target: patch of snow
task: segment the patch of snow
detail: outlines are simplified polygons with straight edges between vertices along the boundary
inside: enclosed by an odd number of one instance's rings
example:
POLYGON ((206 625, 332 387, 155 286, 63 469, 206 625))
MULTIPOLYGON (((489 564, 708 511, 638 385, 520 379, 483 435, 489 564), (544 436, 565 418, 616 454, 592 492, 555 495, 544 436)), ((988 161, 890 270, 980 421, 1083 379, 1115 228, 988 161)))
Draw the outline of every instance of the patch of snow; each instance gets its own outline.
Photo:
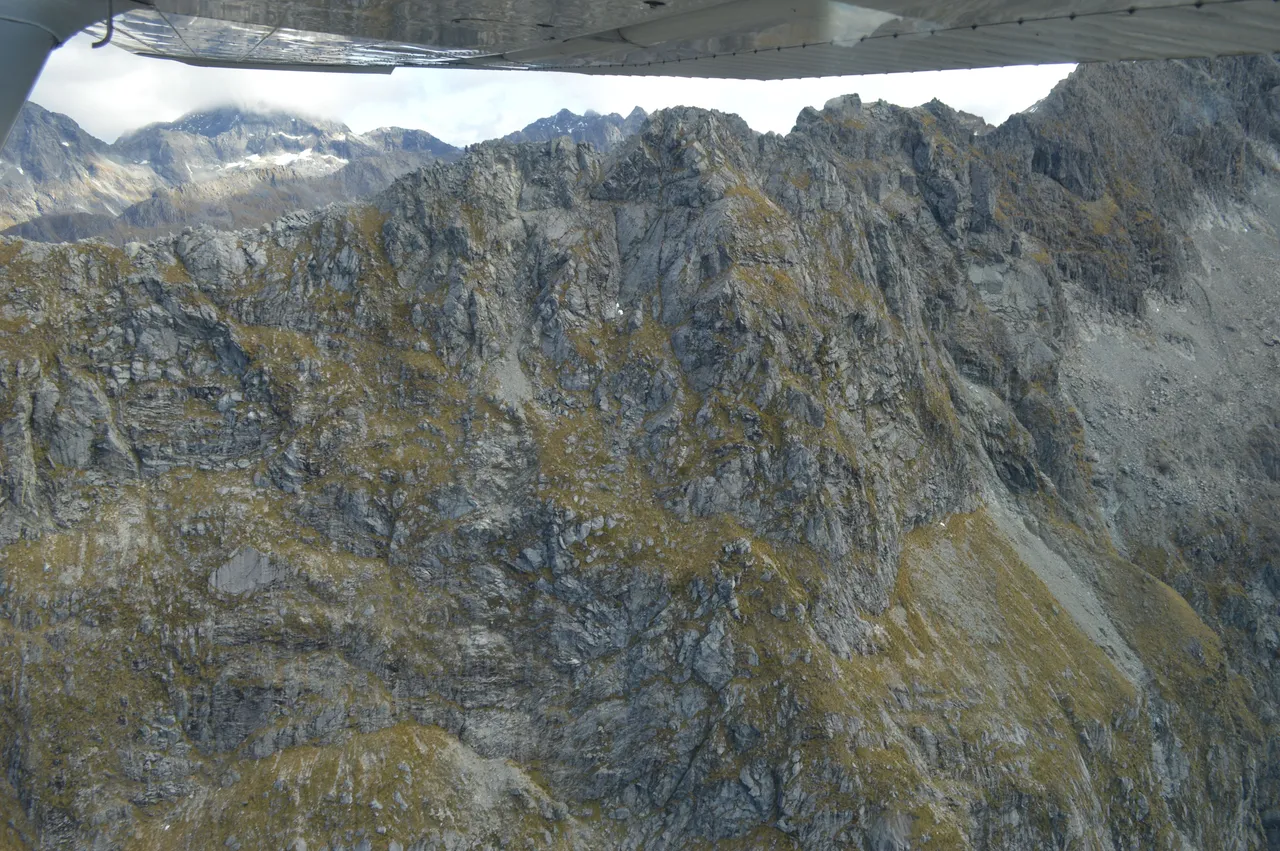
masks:
POLYGON ((288 134, 281 131, 274 131, 271 135, 287 138, 298 141, 302 141, 306 138, 305 136, 288 134))
POLYGON ((348 164, 348 160, 330 154, 316 154, 313 148, 308 148, 300 152, 284 152, 266 157, 256 154, 251 154, 240 160, 222 166, 220 170, 245 169, 263 167, 283 167, 295 165, 307 161, 320 165, 335 168, 348 164))
POLYGON ((300 160, 311 158, 314 152, 312 148, 308 148, 299 153, 285 152, 273 156, 270 159, 275 165, 282 166, 290 165, 300 160))
POLYGON ((222 170, 238 168, 247 168, 252 167, 261 161, 261 156, 257 154, 251 154, 243 159, 228 164, 222 167, 222 170))
POLYGON ((60 144, 65 148, 69 148, 71 144, 65 141, 61 141, 60 144))

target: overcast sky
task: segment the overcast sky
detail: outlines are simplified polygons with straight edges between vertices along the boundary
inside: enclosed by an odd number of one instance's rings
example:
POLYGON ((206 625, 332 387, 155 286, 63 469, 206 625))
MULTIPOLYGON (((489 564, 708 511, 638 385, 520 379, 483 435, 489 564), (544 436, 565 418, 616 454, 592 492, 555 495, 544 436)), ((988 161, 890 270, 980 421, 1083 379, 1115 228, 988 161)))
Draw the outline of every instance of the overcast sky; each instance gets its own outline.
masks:
POLYGON ((293 112, 342 121, 359 133, 385 125, 423 129, 452 144, 463 145, 506 134, 562 109, 628 113, 636 104, 649 111, 673 105, 691 105, 738 113, 757 131, 789 132, 799 111, 806 105, 820 106, 834 96, 856 92, 866 101, 881 99, 909 107, 937 98, 956 108, 981 115, 993 124, 1038 102, 1073 66, 1047 66, 766 82, 699 80, 668 78, 613 78, 554 73, 398 69, 392 76, 200 69, 169 61, 142 59, 113 46, 94 51, 83 34, 54 52, 31 98, 42 106, 71 116, 92 134, 112 142, 120 133, 151 122, 172 120, 190 111, 229 103, 249 107, 279 107, 293 112))

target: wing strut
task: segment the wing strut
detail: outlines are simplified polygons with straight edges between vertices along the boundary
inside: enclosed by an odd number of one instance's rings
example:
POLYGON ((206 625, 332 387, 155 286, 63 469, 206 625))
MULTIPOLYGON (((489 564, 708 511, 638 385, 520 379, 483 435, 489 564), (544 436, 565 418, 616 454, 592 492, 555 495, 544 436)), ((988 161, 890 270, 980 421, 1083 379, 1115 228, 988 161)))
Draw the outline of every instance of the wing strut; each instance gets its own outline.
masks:
POLYGON ((5 81, 0 87, 0 146, 7 139, 9 132, 38 77, 49 54, 55 46, 52 36, 28 24, 0 19, 0 79, 5 81))
POLYGON ((51 52, 81 29, 108 17, 109 11, 107 0, 0 0, 0 148, 4 144, 19 113, 51 52))
POLYGON ((99 49, 107 46, 112 42, 114 35, 114 0, 107 0, 108 15, 106 19, 106 31, 102 38, 92 43, 92 48, 99 49))

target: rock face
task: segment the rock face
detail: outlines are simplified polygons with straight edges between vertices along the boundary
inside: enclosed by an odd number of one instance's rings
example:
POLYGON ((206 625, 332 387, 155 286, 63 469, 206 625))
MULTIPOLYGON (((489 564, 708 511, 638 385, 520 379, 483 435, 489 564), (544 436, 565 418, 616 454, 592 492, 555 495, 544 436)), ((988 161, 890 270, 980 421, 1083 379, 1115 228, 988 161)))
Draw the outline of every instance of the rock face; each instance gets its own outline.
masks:
POLYGON ((1227 61, 1082 67, 1034 111, 993 130, 938 103, 908 110, 846 97, 801 114, 791 135, 757 135, 736 117, 691 109, 660 111, 610 153, 569 141, 487 144, 399 180, 372 205, 290 215, 255 231, 196 229, 146 245, 0 243, 0 657, 10 676, 0 691, 5 839, 24 848, 982 848, 1280 848, 1280 531, 1277 370, 1280 69, 1271 58, 1227 61))
POLYGON ((368 197, 386 188, 395 178, 431 162, 457 158, 459 150, 422 131, 388 127, 358 136, 341 124, 228 108, 193 113, 175 122, 155 124, 125 135, 110 145, 89 136, 70 119, 28 103, 0 157, 0 226, 9 234, 44 241, 72 241, 95 236, 120 243, 175 232, 194 222, 226 227, 257 226, 291 210, 368 197))
POLYGON ((252 547, 243 547, 231 559, 212 573, 209 579, 209 585, 212 590, 227 594, 240 595, 256 591, 269 586, 285 576, 285 571, 269 556, 260 552, 252 547))

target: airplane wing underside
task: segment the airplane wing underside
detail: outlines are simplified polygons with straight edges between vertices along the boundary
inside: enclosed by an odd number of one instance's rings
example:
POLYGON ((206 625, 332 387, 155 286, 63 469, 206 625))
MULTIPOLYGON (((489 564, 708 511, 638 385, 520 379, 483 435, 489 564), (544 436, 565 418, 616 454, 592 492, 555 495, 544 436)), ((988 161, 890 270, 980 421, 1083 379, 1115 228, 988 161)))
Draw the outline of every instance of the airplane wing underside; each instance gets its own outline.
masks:
POLYGON ((1280 51, 1280 3, 1270 0, 854 0, 857 4, 825 0, 427 0, 149 0, 115 19, 115 43, 134 52, 200 65, 387 72, 397 67, 455 67, 547 70, 603 74, 767 79, 1034 64, 1229 55, 1280 51))

